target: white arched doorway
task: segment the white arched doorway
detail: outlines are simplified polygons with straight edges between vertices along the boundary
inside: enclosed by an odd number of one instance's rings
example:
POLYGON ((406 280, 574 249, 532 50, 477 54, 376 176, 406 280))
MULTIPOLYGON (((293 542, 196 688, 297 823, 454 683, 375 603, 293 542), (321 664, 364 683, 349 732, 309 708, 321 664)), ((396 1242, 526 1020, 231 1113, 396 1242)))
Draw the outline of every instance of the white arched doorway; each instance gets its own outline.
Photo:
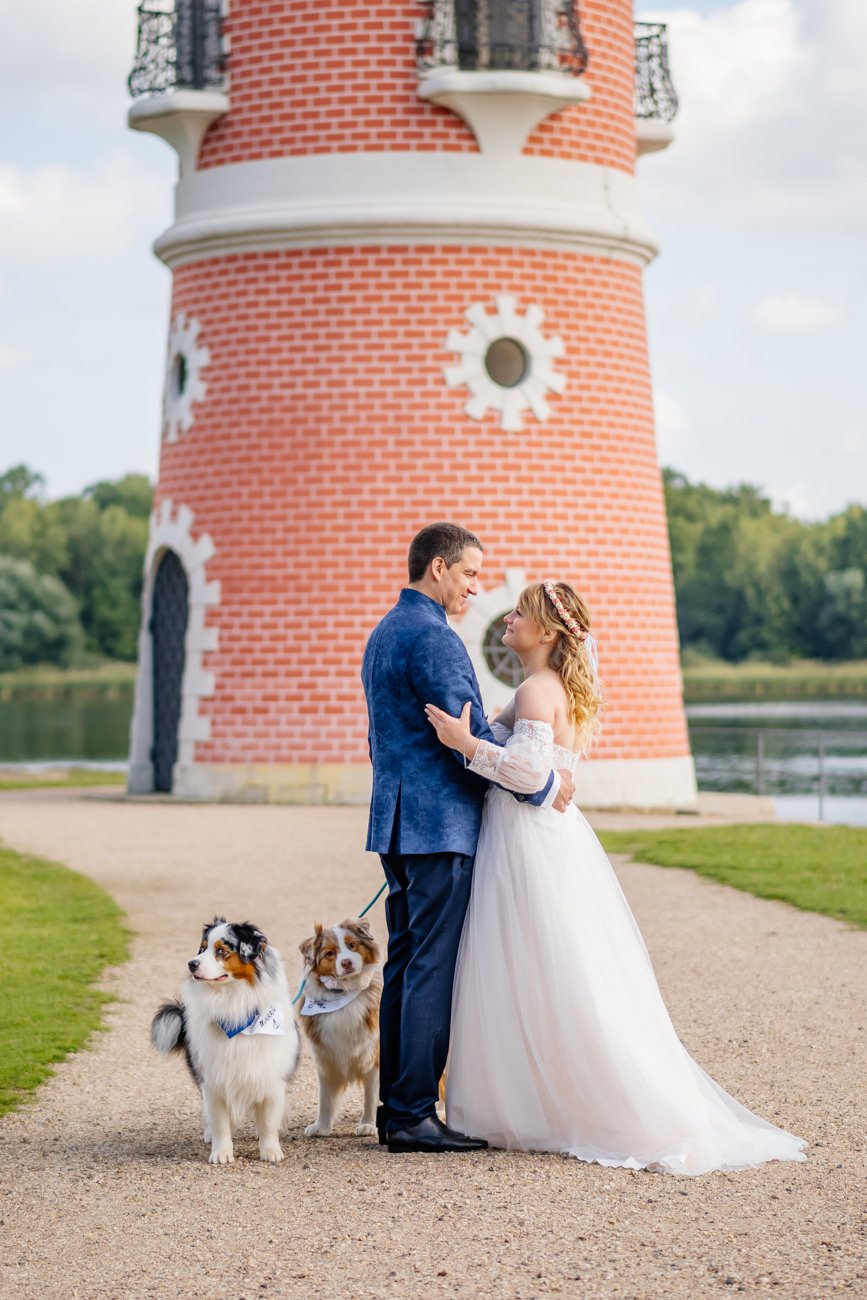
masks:
MULTIPOLYGON (((132 721, 128 788, 130 793, 148 793, 155 790, 154 739, 159 740, 159 724, 155 727, 155 666, 163 676, 161 685, 166 686, 165 669, 158 644, 156 662, 154 654, 154 599, 158 578, 171 599, 178 602, 175 611, 162 625, 168 627, 170 643, 172 618, 177 622, 181 618, 179 594, 183 586, 178 568, 182 569, 186 585, 186 595, 176 728, 176 759, 168 783, 158 761, 156 774, 161 788, 174 788, 177 771, 193 764, 196 742, 209 738, 210 720, 199 712, 199 700, 214 693, 214 674, 203 669, 203 655, 218 648, 218 628, 205 626, 206 610, 219 604, 219 582, 207 580, 206 567, 216 548, 207 534, 192 538, 193 512, 166 499, 152 515, 145 569, 135 702, 132 721)), ((179 647, 172 643, 169 656, 177 657, 179 647)), ((173 725, 170 716, 166 726, 173 725)))

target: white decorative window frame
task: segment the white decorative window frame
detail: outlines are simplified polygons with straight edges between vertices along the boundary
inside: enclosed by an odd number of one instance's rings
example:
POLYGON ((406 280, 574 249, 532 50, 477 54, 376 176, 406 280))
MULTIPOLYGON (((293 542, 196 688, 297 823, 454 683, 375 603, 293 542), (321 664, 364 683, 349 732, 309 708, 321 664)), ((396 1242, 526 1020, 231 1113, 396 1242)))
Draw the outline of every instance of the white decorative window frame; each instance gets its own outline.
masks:
POLYGON ((206 625, 206 611, 220 604, 220 581, 207 581, 206 565, 217 549, 208 533, 192 538, 193 512, 183 504, 175 510, 171 500, 164 500, 151 516, 149 540, 144 568, 145 577, 142 598, 142 617, 138 647, 138 671, 131 729, 129 793, 147 793, 153 791, 153 639, 150 627, 155 577, 161 560, 167 551, 175 552, 182 564, 188 581, 188 605, 181 710, 178 729, 178 754, 175 769, 193 764, 196 743, 210 738, 210 720, 199 712, 199 700, 214 695, 215 675, 202 667, 204 654, 218 649, 218 628, 206 625))
POLYGON ((481 420, 490 408, 498 413, 500 427, 507 432, 521 431, 523 424, 522 413, 529 409, 540 422, 545 422, 550 414, 546 396, 547 392, 562 393, 566 385, 566 377, 553 369, 552 360, 563 355, 565 345, 559 336, 547 337, 540 331, 545 312, 536 304, 530 303, 522 316, 516 309, 516 298, 503 294, 496 296, 496 312, 489 314, 482 303, 473 303, 464 314, 472 328, 465 335, 456 329, 450 330, 445 343, 446 349, 461 354, 460 364, 443 367, 447 387, 468 386, 471 396, 463 408, 471 418, 481 420), (520 344, 527 357, 527 375, 517 384, 509 388, 496 383, 486 371, 485 358, 490 345, 500 338, 514 339, 520 344))
POLYGON ((481 590, 471 601, 465 615, 452 626, 464 642, 477 675, 486 712, 504 707, 515 693, 512 688, 495 677, 488 666, 483 651, 485 635, 491 623, 514 608, 518 598, 528 582, 523 569, 506 569, 503 584, 495 589, 481 590))
POLYGON ((198 339, 202 325, 196 318, 188 318, 186 313, 182 311, 175 316, 170 327, 167 354, 163 403, 163 420, 164 436, 168 442, 176 442, 180 432, 188 432, 195 420, 193 404, 204 400, 208 386, 202 377, 202 371, 211 363, 210 350, 205 346, 199 345, 198 339), (175 364, 179 356, 183 358, 186 369, 184 389, 182 393, 175 392, 174 381, 175 364))

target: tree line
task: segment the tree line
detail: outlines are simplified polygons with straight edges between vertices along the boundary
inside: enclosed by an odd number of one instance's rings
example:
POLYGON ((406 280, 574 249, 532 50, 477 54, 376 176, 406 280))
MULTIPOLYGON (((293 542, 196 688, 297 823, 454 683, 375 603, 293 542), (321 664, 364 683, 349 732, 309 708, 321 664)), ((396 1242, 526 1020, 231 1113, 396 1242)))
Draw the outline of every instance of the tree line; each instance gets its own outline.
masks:
POLYGON ((681 647, 734 663, 749 659, 784 663, 799 658, 835 661, 867 658, 867 509, 855 504, 823 521, 804 522, 777 508, 755 486, 743 485, 721 490, 693 482, 670 468, 663 471, 681 647))
MULTIPOLYGON (((668 468, 663 473, 682 649, 732 662, 755 659, 783 662, 793 659, 841 660, 867 658, 867 509, 854 505, 822 522, 803 522, 776 508, 755 486, 741 485, 721 491, 692 481, 668 468)), ((118 480, 94 483, 79 495, 46 502, 42 477, 23 464, 0 475, 0 671, 43 662, 69 667, 104 657, 129 661, 136 657, 142 581, 152 490, 146 475, 130 474, 118 480)))
POLYGON ((25 465, 17 465, 0 476, 0 671, 40 663, 74 666, 105 657, 130 661, 136 657, 144 556, 153 489, 145 475, 131 474, 116 481, 97 482, 80 494, 53 501, 44 500, 44 479, 25 465))

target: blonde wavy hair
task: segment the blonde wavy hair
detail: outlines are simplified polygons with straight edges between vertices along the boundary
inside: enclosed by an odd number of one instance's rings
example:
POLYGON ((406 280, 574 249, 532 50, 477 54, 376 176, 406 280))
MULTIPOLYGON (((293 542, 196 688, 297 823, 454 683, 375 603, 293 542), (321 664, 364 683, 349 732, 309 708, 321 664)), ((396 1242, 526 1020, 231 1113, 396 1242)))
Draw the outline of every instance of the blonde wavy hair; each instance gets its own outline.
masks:
MULTIPOLYGON (((601 712, 604 703, 599 680, 593 665, 587 643, 568 628, 546 592, 543 583, 531 583, 522 592, 517 603, 517 611, 543 629, 557 635, 549 662, 550 667, 560 677, 569 699, 570 716, 578 731, 578 748, 586 753, 598 739, 601 728, 601 712)), ((559 581, 553 584, 557 596, 570 618, 575 620, 582 631, 590 634, 590 614, 585 602, 569 584, 559 581)))

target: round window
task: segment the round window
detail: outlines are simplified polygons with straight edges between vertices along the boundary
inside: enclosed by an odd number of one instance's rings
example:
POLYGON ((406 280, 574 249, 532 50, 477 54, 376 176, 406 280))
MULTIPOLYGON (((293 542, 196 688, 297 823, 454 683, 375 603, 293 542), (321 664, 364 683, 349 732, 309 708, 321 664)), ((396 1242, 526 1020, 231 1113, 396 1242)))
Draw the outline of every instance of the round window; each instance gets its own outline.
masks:
POLYGON ((483 657, 487 666, 495 678, 511 688, 516 688, 524 678, 521 663, 514 651, 502 644, 502 638, 505 627, 502 614, 490 623, 485 633, 482 644, 483 657))
POLYGON ((502 337, 493 341, 487 349, 484 359, 485 369, 490 379, 500 387, 513 388, 520 384, 527 376, 530 366, 528 353, 521 343, 511 337, 502 337))
POLYGON ((171 369, 171 390, 173 401, 183 396, 187 384, 188 370, 187 362, 183 353, 179 352, 174 357, 171 369))

